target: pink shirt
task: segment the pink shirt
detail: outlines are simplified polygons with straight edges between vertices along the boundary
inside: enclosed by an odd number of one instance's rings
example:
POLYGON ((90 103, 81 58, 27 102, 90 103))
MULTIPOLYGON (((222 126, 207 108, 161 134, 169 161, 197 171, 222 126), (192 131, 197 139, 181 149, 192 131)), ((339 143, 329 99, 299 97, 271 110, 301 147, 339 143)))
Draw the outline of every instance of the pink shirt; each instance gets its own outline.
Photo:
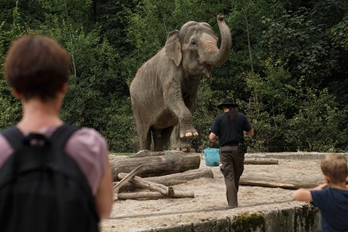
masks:
MULTIPOLYGON (((95 129, 83 127, 79 130, 73 133, 74 134, 70 137, 65 146, 65 151, 76 161, 87 180, 91 188, 93 195, 96 195, 97 190, 100 182, 104 175, 108 157, 108 153, 107 144, 105 140, 95 129)), ((13 149, 5 138, 0 134, 0 168, 11 154, 13 153, 13 149)), ((40 133, 48 137, 55 131, 56 127, 50 127, 48 126, 41 129, 40 133)), ((29 134, 29 132, 24 132, 24 135, 29 134)))

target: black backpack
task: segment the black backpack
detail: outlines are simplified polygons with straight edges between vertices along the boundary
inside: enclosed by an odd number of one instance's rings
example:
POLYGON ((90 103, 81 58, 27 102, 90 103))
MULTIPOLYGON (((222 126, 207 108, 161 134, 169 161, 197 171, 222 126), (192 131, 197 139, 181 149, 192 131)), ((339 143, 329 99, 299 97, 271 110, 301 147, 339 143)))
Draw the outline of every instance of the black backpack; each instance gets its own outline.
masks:
POLYGON ((13 148, 14 152, 3 165, 0 169, 0 232, 94 232, 99 231, 98 225, 99 219, 96 209, 95 200, 86 179, 74 159, 64 151, 64 145, 72 133, 80 128, 70 125, 64 124, 55 131, 49 139, 41 134, 30 134, 26 137, 15 127, 11 127, 6 129, 1 132, 3 136, 7 139, 13 148))

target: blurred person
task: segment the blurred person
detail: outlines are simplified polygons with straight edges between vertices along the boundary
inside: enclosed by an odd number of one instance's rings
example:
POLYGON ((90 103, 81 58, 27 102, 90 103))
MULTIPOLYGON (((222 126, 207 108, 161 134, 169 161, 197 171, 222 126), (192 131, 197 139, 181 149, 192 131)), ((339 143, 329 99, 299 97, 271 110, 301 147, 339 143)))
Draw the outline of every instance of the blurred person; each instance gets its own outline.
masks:
MULTIPOLYGON (((59 115, 64 96, 67 92, 67 85, 69 77, 69 73, 70 59, 67 51, 54 40, 46 36, 23 36, 13 41, 7 53, 4 66, 6 80, 10 87, 15 98, 21 100, 22 112, 22 119, 14 126, 24 137, 33 134, 38 134, 48 138, 56 131, 65 124, 62 120, 59 115)), ((113 202, 112 179, 111 171, 109 165, 107 144, 104 138, 95 129, 83 127, 73 132, 65 144, 64 150, 76 163, 80 172, 88 185, 90 193, 93 197, 93 201, 96 217, 96 223, 98 224, 99 220, 108 218, 111 212, 113 202)), ((0 135, 0 176, 7 162, 15 151, 9 142, 3 135, 0 135)), ((56 231, 54 227, 59 226, 49 222, 44 222, 52 228, 45 231, 56 231)), ((16 210, 30 210, 21 205, 21 208, 16 210)), ((32 224, 40 223, 40 217, 32 224)), ((56 211, 52 207, 50 211, 56 211)), ((29 227, 27 231, 31 231, 29 227)))

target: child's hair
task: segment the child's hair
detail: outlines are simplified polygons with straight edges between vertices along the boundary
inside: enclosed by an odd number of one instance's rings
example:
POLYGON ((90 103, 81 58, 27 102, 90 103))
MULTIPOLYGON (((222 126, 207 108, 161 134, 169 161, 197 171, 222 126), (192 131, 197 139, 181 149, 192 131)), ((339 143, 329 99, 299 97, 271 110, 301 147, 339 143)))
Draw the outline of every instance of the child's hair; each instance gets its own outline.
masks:
POLYGON ((347 167, 347 160, 345 156, 341 154, 337 154, 333 153, 327 155, 326 158, 321 161, 321 169, 324 175, 328 176, 330 179, 332 183, 336 184, 341 183, 346 181, 348 168, 347 167))
POLYGON ((46 36, 23 36, 12 43, 7 53, 4 67, 6 80, 9 85, 22 95, 22 99, 26 100, 37 97, 43 101, 55 98, 60 89, 68 82, 70 61, 67 51, 63 48, 54 40, 46 36))

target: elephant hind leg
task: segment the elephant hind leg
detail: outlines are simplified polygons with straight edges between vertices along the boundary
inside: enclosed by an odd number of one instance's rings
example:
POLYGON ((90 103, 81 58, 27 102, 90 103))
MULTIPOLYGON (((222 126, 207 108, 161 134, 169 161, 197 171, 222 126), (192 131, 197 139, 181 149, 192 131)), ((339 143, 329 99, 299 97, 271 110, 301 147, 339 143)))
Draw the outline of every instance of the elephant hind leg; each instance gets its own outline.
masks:
POLYGON ((140 150, 150 150, 151 146, 151 132, 148 127, 142 126, 138 126, 137 124, 137 128, 138 138, 139 140, 140 150))
POLYGON ((169 128, 161 129, 162 130, 156 129, 153 134, 154 146, 154 151, 163 151, 165 146, 169 141, 174 127, 167 127, 169 128))

